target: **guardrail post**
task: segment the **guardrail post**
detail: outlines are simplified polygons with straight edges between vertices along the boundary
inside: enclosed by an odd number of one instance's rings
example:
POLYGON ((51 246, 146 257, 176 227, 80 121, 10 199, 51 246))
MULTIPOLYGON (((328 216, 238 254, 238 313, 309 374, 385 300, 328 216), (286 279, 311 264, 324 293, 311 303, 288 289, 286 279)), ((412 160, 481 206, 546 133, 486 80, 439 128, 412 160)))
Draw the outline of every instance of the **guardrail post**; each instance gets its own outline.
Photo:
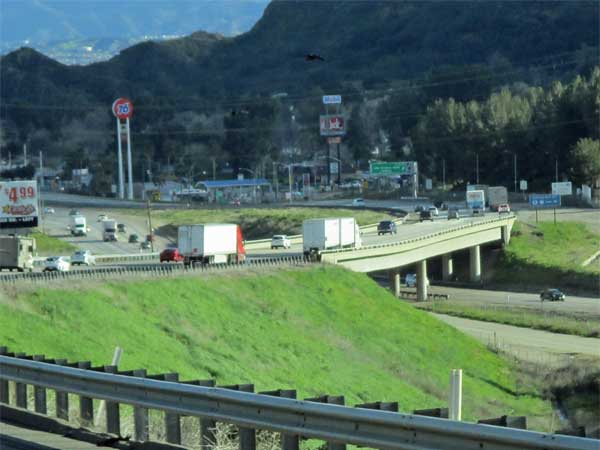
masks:
POLYGON ((399 412, 399 406, 398 402, 386 402, 378 401, 376 402, 372 402, 361 404, 354 405, 357 408, 361 408, 379 410, 386 411, 399 412))
MULTIPOLYGON (((134 439, 141 442, 149 440, 148 413, 148 409, 146 408, 134 406, 134 439)), ((147 373, 145 369, 135 369, 137 370, 121 371, 117 372, 117 374, 129 376, 145 378, 147 373)))
POLYGON ((522 429, 527 430, 527 416, 507 416, 505 415, 497 418, 488 419, 484 419, 478 420, 477 424, 484 424, 500 426, 504 427, 522 429))
MULTIPOLYGON (((47 402, 46 389, 43 387, 33 385, 35 386, 33 387, 34 393, 34 412, 46 415, 47 413, 47 402)), ((43 361, 46 359, 44 355, 34 355, 33 358, 34 361, 43 361)))
MULTIPOLYGON (((281 450, 299 450, 299 436, 297 435, 281 433, 281 450)), ((288 389, 279 389, 272 391, 266 391, 260 392, 260 394, 280 397, 285 398, 297 399, 297 394, 296 390, 288 389)))
MULTIPOLYGON (((79 409, 80 421, 82 425, 87 426, 91 426, 93 423, 93 399, 85 396, 79 395, 79 409)), ((80 369, 91 369, 91 361, 80 361, 76 362, 67 364, 68 366, 80 369)))
MULTIPOLYGON (((120 403, 106 400, 105 405, 106 431, 113 434, 120 435, 120 403)), ((107 373, 118 374, 118 366, 114 365, 106 365, 103 366, 91 368, 91 370, 107 373)), ((102 405, 99 409, 98 414, 102 414, 102 405)))
MULTIPOLYGON (((319 397, 309 398, 305 398, 305 401, 309 401, 330 404, 343 405, 345 404, 345 400, 344 396, 336 396, 324 395, 319 397)), ((331 442, 327 442, 327 450, 346 450, 346 443, 343 444, 331 442)))
POLYGON ((443 418, 448 419, 449 417, 449 409, 447 408, 433 408, 431 409, 414 410, 412 414, 431 417, 443 418))
MULTIPOLYGON (((0 380, 0 403, 9 404, 9 384, 8 380, 0 380)), ((0 346, 0 355, 7 355, 8 351, 7 347, 5 346, 0 346)))
MULTIPOLYGON (((166 439, 167 443, 181 444, 181 435, 180 416, 176 414, 165 412, 164 421, 165 421, 166 439)), ((179 373, 166 373, 168 374, 150 375, 146 378, 174 382, 179 382, 179 373)))
MULTIPOLYGON (((56 417, 68 421, 69 419, 69 403, 68 394, 69 393, 55 390, 56 417)), ((66 359, 55 359, 54 362, 57 365, 62 365, 67 366, 68 364, 66 359)))
MULTIPOLYGON (((27 409, 27 384, 15 382, 15 386, 16 406, 20 408, 27 409)), ((25 353, 20 352, 13 355, 17 358, 24 358, 26 357, 25 353)))
MULTIPOLYGON (((200 445, 202 450, 211 450, 216 443, 215 433, 214 433, 216 426, 216 421, 209 419, 200 417, 200 445)), ((184 381, 181 383, 192 385, 208 387, 215 387, 215 380, 192 380, 190 381, 184 381)))
MULTIPOLYGON (((239 450, 256 450, 256 430, 251 428, 238 427, 239 431, 239 450)), ((242 392, 254 392, 254 384, 237 384, 236 385, 222 386, 222 388, 234 390, 242 392)))

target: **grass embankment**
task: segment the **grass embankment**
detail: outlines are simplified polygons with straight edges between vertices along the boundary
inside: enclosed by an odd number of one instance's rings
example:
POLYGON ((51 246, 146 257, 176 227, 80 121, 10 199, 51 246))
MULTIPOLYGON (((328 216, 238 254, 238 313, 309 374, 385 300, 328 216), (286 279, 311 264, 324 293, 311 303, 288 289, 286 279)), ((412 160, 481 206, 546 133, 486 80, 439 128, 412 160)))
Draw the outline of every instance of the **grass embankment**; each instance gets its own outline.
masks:
POLYGON ((35 238, 37 250, 38 254, 42 256, 59 255, 69 254, 77 250, 77 247, 67 242, 40 232, 30 233, 30 237, 35 238))
POLYGON ((18 351, 75 359, 91 359, 94 364, 107 364, 116 345, 123 347, 122 369, 145 367, 151 372, 179 372, 184 379, 216 377, 219 384, 253 382, 258 390, 296 387, 300 398, 322 394, 345 394, 347 404, 378 400, 399 401, 402 411, 447 405, 450 369, 464 369, 464 392, 463 415, 468 420, 505 414, 529 416, 536 428, 548 429, 551 411, 550 405, 538 397, 539 389, 525 386, 507 362, 475 340, 423 312, 397 300, 365 275, 334 267, 318 267, 256 274, 251 272, 164 280, 83 282, 59 288, 4 287, 0 299, 0 343, 18 351))
POLYGON ((444 301, 442 302, 430 302, 415 306, 420 308, 438 313, 484 321, 542 330, 558 333, 590 337, 600 337, 600 318, 576 317, 570 314, 544 310, 542 306, 538 309, 489 305, 471 306, 463 304, 444 301))
POLYGON ((600 236, 592 232, 582 223, 570 222, 560 222, 556 224, 544 221, 536 226, 515 222, 510 243, 501 256, 496 268, 493 283, 534 288, 545 287, 559 287, 598 293, 600 275, 600 267, 596 264, 583 267, 581 263, 600 248, 600 236))
POLYGON ((176 235, 176 227, 183 224, 206 223, 235 223, 241 226, 245 239, 256 239, 269 238, 274 234, 286 234, 290 235, 301 234, 302 224, 305 219, 331 217, 355 217, 360 225, 372 224, 392 217, 387 214, 370 211, 364 211, 344 209, 306 208, 244 208, 242 209, 208 209, 186 210, 160 210, 152 213, 153 221, 159 225, 161 234, 172 237, 176 235))

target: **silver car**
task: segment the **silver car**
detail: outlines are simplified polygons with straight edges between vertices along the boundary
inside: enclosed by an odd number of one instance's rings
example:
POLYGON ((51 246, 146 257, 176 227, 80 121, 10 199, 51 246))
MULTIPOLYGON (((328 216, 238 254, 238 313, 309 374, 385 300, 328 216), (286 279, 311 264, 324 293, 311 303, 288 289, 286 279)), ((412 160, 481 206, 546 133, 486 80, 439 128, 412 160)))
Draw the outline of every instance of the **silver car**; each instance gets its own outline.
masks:
POLYGON ((79 250, 74 253, 71 257, 71 265, 75 266, 76 265, 87 265, 85 266, 95 265, 95 258, 89 250, 79 250))

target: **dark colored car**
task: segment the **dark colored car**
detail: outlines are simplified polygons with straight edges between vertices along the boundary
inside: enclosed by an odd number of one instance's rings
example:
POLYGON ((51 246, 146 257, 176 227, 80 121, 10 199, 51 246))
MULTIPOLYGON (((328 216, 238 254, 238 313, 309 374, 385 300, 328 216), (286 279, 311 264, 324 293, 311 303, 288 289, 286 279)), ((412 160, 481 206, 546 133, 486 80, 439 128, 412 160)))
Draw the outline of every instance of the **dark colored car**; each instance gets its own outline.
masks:
POLYGON ((178 262, 183 261, 183 257, 179 252, 177 248, 168 248, 163 250, 160 254, 159 258, 161 263, 164 262, 178 262))
POLYGON ((127 232, 126 231, 126 225, 122 223, 118 223, 120 224, 117 224, 117 231, 123 233, 127 232))
POLYGON ((155 238, 153 234, 149 234, 147 235, 146 236, 146 241, 149 242, 155 242, 155 238))
POLYGON ((395 222, 391 221, 381 221, 378 225, 377 229, 378 235, 387 234, 385 233, 396 234, 397 232, 397 228, 395 222))
POLYGON ((420 212, 424 210, 426 208, 422 205, 417 205, 414 210, 414 212, 420 212))
POLYGON ((429 220, 434 221, 432 211, 424 209, 420 213, 419 221, 422 222, 425 220, 429 220))
POLYGON ((138 243, 139 239, 138 235, 136 234, 131 234, 129 237, 128 242, 131 243, 138 243))
POLYGON ((543 301, 563 301, 565 300, 565 296, 560 290, 556 289, 546 289, 540 293, 540 300, 543 301))
POLYGON ((455 219, 459 219, 460 217, 458 209, 451 209, 449 210, 448 211, 448 220, 455 219))

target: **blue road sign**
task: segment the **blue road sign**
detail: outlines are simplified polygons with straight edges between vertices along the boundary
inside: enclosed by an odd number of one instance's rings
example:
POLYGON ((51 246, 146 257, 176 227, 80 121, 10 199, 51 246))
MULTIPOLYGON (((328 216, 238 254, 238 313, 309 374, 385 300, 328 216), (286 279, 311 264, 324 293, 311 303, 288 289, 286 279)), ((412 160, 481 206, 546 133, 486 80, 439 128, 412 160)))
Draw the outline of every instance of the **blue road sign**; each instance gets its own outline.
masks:
POLYGON ((546 194, 531 194, 529 197, 529 202, 532 208, 543 208, 556 207, 561 205, 560 195, 546 194))

